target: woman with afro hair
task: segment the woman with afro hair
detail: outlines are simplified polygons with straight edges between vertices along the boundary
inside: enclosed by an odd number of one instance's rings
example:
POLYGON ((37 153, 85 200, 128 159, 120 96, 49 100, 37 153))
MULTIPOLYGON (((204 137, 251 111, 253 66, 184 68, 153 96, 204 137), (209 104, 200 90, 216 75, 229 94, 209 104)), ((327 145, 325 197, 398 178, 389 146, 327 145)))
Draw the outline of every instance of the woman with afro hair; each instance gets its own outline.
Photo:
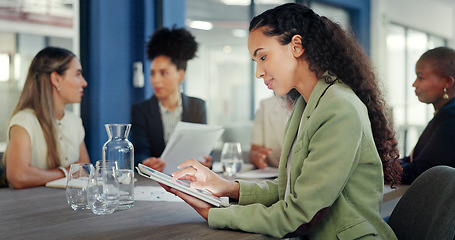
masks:
MULTIPOLYGON (((181 92, 180 86, 184 80, 187 65, 187 61, 195 57, 198 45, 194 37, 190 32, 183 28, 174 28, 170 29, 164 28, 157 30, 151 37, 147 45, 147 55, 149 60, 151 60, 150 71, 150 81, 154 91, 154 95, 149 99, 132 106, 131 115, 131 140, 135 148, 135 165, 141 163, 162 172, 166 163, 159 158, 163 151, 171 135, 179 121, 207 124, 205 101, 194 97, 190 97, 181 92)), ((208 156, 203 164, 210 167, 212 158, 208 156)))

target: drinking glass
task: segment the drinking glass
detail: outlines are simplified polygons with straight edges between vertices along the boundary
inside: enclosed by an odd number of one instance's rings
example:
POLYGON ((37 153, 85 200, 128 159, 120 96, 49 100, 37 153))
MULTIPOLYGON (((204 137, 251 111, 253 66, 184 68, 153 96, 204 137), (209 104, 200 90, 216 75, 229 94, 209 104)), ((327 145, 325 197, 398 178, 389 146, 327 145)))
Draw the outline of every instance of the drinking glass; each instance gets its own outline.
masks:
POLYGON ((118 166, 116 161, 103 161, 101 160, 96 162, 95 166, 90 173, 89 182, 87 190, 87 196, 88 204, 93 213, 100 215, 110 214, 114 212, 118 206, 119 200, 119 193, 118 170, 118 166))
POLYGON ((235 174, 241 170, 243 163, 242 153, 240 143, 236 142, 226 142, 223 146, 220 160, 223 166, 223 170, 225 175, 229 177, 235 177, 235 174))
POLYGON ((66 195, 67 201, 73 210, 89 209, 87 201, 87 196, 86 192, 89 180, 90 172, 94 165, 90 164, 82 163, 78 163, 76 164, 71 164, 69 172, 67 178, 66 191, 66 195))

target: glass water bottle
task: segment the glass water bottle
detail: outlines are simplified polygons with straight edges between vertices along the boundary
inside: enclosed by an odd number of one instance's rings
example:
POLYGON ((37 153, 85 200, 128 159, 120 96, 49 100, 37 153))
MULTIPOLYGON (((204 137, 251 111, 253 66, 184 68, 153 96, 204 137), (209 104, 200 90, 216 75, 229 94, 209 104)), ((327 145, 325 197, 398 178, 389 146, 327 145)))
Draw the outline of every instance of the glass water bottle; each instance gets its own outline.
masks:
POLYGON ((105 124, 105 126, 109 139, 103 146, 102 157, 103 161, 108 160, 113 160, 118 162, 118 177, 120 192, 119 204, 117 209, 127 209, 133 207, 134 203, 134 148, 132 143, 128 139, 128 135, 132 124, 105 124))

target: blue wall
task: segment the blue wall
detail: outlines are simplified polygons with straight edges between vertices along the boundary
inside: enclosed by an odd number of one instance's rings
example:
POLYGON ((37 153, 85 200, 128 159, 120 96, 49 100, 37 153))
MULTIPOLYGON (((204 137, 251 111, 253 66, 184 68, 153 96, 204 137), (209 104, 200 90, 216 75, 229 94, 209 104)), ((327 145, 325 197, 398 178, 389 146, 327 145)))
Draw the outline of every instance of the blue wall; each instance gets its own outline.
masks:
MULTIPOLYGON (((154 92, 149 82, 150 70, 150 61, 147 60, 145 52, 145 44, 156 27, 155 13, 157 4, 154 0, 80 0, 81 24, 80 37, 81 45, 81 60, 85 77, 88 83, 81 105, 81 115, 86 132, 86 144, 92 162, 101 159, 101 150, 104 143, 108 139, 104 127, 105 123, 130 123, 130 106, 135 103, 151 97, 154 92), (144 62, 145 86, 141 88, 133 88, 132 83, 132 64, 136 61, 144 62)), ((361 44, 369 51, 370 41, 370 0, 320 0, 319 2, 336 5, 345 8, 351 13, 354 27, 361 44)), ((181 27, 185 26, 185 18, 186 0, 162 0, 163 6, 162 13, 162 24, 166 27, 176 26, 181 27)))
MULTIPOLYGON (((84 75, 88 83, 81 106, 81 114, 86 132, 86 144, 92 162, 101 159, 101 150, 104 143, 108 139, 104 127, 105 123, 130 123, 130 105, 150 97, 154 93, 149 82, 149 68, 150 62, 146 60, 145 49, 145 44, 155 29, 155 2, 151 0, 81 0, 81 60, 84 71, 84 75), (144 62, 145 84, 144 88, 134 88, 132 84, 132 64, 136 61, 144 62)), ((175 25, 184 26, 185 14, 185 0, 164 1, 163 8, 163 26, 169 26, 175 25)))
POLYGON ((343 8, 349 12, 351 17, 351 23, 356 36, 361 44, 369 55, 370 49, 370 17, 371 5, 370 0, 314 0, 321 3, 328 4, 339 7, 343 8))

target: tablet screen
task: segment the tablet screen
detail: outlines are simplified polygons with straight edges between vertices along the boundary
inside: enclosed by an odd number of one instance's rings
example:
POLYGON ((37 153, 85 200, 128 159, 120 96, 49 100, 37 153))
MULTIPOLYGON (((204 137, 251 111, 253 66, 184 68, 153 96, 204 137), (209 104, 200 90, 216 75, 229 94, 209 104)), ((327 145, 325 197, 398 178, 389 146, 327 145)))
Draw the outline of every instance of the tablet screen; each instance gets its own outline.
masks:
POLYGON ((179 180, 175 180, 170 176, 166 174, 160 172, 146 166, 140 163, 137 168, 139 174, 143 176, 154 180, 158 182, 181 191, 187 194, 191 195, 209 203, 215 206, 228 206, 229 204, 221 199, 220 197, 216 196, 207 190, 203 189, 199 189, 191 188, 189 183, 185 181, 179 180))

